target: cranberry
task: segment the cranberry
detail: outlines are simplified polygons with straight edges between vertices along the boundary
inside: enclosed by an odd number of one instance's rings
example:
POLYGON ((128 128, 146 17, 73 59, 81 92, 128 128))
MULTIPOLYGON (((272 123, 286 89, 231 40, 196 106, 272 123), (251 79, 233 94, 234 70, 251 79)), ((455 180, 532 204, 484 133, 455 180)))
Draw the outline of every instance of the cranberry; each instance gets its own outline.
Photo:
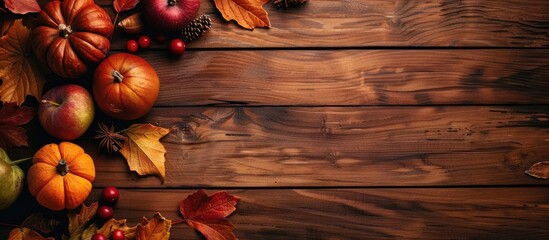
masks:
POLYGON ((102 201, 105 203, 115 203, 119 198, 119 192, 117 188, 113 186, 106 186, 102 193, 102 201))
POLYGON ((100 206, 97 213, 102 219, 107 220, 113 218, 114 213, 112 207, 108 206, 100 206))
POLYGON ((137 52, 139 48, 137 41, 136 41, 132 39, 133 40, 128 40, 126 44, 126 48, 128 52, 133 53, 137 52))
POLYGON ((185 51, 185 44, 182 40, 178 39, 174 39, 170 42, 169 49, 171 54, 175 56, 181 56, 185 51))

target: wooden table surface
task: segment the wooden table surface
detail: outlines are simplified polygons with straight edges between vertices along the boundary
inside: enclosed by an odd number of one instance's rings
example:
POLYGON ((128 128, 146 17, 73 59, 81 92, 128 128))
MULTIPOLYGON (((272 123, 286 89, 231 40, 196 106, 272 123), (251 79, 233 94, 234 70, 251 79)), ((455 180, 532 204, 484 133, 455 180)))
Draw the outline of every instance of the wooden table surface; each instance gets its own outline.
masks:
MULTIPOLYGON (((142 177, 130 172, 124 158, 100 153, 92 140, 93 130, 77 141, 95 160, 97 175, 88 203, 97 199, 103 187, 113 184, 121 189, 121 198, 115 209, 115 218, 127 218, 131 224, 158 211, 170 219, 179 220, 178 203, 190 193, 203 188, 211 193, 222 189, 241 198, 236 212, 228 218, 236 226, 235 234, 240 239, 547 239, 549 235, 549 182, 529 177, 523 173, 531 164, 549 159, 549 0, 520 1, 442 0, 422 1, 388 0, 312 0, 301 8, 278 10, 270 3, 265 5, 273 28, 249 31, 224 21, 211 0, 202 0, 200 12, 209 14, 215 24, 205 37, 189 44, 186 54, 180 59, 167 59, 165 45, 139 52, 158 72, 161 82, 159 98, 152 112, 139 121, 177 128, 161 141, 167 149, 166 180, 163 185, 157 177, 142 177)), ((26 191, 17 203, 1 213, 0 222, 18 223, 32 212, 44 211, 26 191)), ((29 134, 40 140, 27 149, 15 149, 14 156, 29 156, 45 142, 56 141, 45 136, 35 121, 27 126, 29 134)), ((172 227, 171 239, 200 239, 200 235, 183 224, 172 227)), ((112 44, 113 52, 123 51, 126 39, 117 33, 112 44)), ((95 0, 113 16, 112 0, 95 0)), ((1 227, 0 237, 4 239, 10 229, 1 227)))

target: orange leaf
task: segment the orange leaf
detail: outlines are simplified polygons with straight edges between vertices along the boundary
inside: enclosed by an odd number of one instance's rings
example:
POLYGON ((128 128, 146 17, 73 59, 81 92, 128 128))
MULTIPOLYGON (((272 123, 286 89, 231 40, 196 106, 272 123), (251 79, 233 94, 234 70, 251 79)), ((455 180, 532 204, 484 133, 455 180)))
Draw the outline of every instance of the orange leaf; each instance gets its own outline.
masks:
POLYGON ((70 239, 80 239, 80 236, 86 228, 85 227, 87 224, 96 214, 98 206, 98 202, 93 202, 89 207, 83 204, 79 214, 72 212, 68 214, 69 221, 68 230, 70 235, 70 239))
POLYGON ((231 195, 226 192, 218 192, 209 197, 204 190, 200 190, 184 199, 180 204, 180 211, 188 225, 193 228, 199 231, 209 240, 232 240, 237 238, 232 232, 235 227, 225 218, 236 210, 236 205, 240 199, 238 197, 231 195))
POLYGON ((43 74, 40 69, 29 43, 30 30, 22 25, 22 20, 16 20, 13 26, 8 30, 7 35, 0 38, 0 71, 0 79, 2 79, 0 86, 0 101, 7 102, 14 102, 20 105, 24 102, 27 95, 31 95, 39 99, 41 95, 43 86, 45 82, 43 74))
POLYGON ((549 161, 544 161, 533 164, 529 169, 525 171, 525 173, 533 177, 543 179, 549 179, 549 161))
POLYGON ((155 126, 151 124, 132 124, 125 133, 128 137, 120 151, 128 163, 130 170, 135 171, 140 175, 147 175, 152 174, 160 176, 162 182, 164 182, 165 172, 165 155, 166 151, 163 145, 158 140, 168 134, 171 130, 164 128, 155 126))
POLYGON ((149 221, 147 218, 143 217, 142 222, 137 226, 136 235, 136 240, 168 240, 170 235, 171 220, 162 217, 160 213, 156 213, 149 221))
POLYGON ((23 146, 28 146, 27 141, 27 137, 25 133, 25 129, 19 126, 27 123, 34 117, 35 111, 34 109, 25 106, 19 107, 14 103, 4 103, 0 110, 0 148, 9 149, 14 146, 18 147, 23 146))
POLYGON ((45 238, 43 237, 38 233, 28 228, 16 228, 11 231, 8 239, 11 240, 54 240, 54 238, 45 238))
POLYGON ((13 13, 18 14, 22 14, 39 12, 41 10, 39 5, 37 1, 35 0, 4 0, 5 6, 7 8, 13 13))
POLYGON ((130 10, 136 7, 136 5, 141 1, 139 0, 114 0, 113 2, 113 6, 116 12, 118 13, 123 11, 130 10))
POLYGON ((229 21, 234 20, 241 26, 247 29, 253 29, 256 27, 271 27, 270 22, 268 18, 268 13, 263 9, 262 5, 268 1, 262 0, 214 0, 215 4, 217 8, 221 13, 225 20, 229 21))

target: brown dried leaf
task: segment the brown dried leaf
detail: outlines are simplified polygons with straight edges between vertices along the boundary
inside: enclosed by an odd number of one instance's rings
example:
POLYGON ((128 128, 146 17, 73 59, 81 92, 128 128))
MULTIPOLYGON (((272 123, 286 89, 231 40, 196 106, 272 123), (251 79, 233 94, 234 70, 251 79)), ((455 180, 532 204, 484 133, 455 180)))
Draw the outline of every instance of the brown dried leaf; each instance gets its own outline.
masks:
POLYGON ((30 29, 24 27, 21 20, 16 20, 11 28, 7 31, 7 35, 0 38, 0 79, 3 81, 0 85, 0 101, 7 102, 14 102, 20 105, 24 102, 27 95, 31 95, 39 99, 41 95, 45 79, 42 73, 29 43, 30 29))
POLYGON ((77 213, 72 212, 68 214, 69 221, 68 230, 70 235, 70 239, 80 239, 83 232, 86 228, 85 228, 88 223, 96 214, 98 206, 98 202, 93 202, 89 207, 83 204, 79 214, 75 214, 77 213))
POLYGON ((131 239, 135 238, 137 226, 132 227, 128 227, 126 221, 126 219, 118 220, 117 220, 113 218, 104 223, 102 227, 95 232, 100 233, 105 236, 109 236, 112 232, 116 230, 120 230, 124 231, 124 236, 125 234, 126 239, 131 239))
MULTIPOLYGON (((91 240, 93 236, 97 233, 98 229, 96 224, 94 223, 93 223, 85 230, 83 232, 81 235, 81 236, 80 240, 91 240)), ((107 236, 106 234, 105 236, 107 236)))
POLYGON ((14 23, 16 18, 15 17, 13 14, 9 13, 5 12, 7 13, 0 13, 0 37, 5 35, 9 29, 10 28, 12 27, 14 23))
POLYGON ((136 235, 136 240, 168 240, 170 235, 171 220, 162 217, 160 213, 156 213, 149 221, 147 218, 143 217, 142 222, 137 226, 136 235))
POLYGON ((529 169, 525 171, 525 173, 533 177, 543 179, 549 179, 549 161, 544 161, 533 164, 529 169))
POLYGON ((268 17, 268 13, 263 9, 262 5, 269 1, 261 0, 214 0, 216 7, 221 13, 224 19, 228 21, 234 20, 241 26, 247 29, 253 29, 256 27, 270 27, 271 25, 268 17))
POLYGON ((55 219, 49 217, 42 213, 35 213, 26 218, 22 223, 21 226, 24 227, 39 231, 43 233, 49 233, 53 231, 61 222, 55 219))
POLYGON ((128 137, 123 146, 120 152, 127 161, 131 171, 135 171, 140 175, 148 175, 152 174, 160 177, 162 182, 164 182, 165 172, 165 156, 166 150, 159 140, 170 132, 170 129, 160 127, 149 124, 132 124, 125 133, 128 137))
POLYGON ((54 240, 54 238, 45 238, 43 237, 38 233, 30 229, 26 228, 22 227, 24 228, 16 228, 11 231, 8 240, 54 240))

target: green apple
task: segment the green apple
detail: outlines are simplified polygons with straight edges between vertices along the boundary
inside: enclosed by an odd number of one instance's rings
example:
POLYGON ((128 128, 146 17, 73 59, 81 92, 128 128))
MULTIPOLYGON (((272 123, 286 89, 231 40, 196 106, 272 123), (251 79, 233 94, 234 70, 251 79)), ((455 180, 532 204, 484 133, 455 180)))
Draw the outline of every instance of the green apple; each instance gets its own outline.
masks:
POLYGON ((21 192, 24 178, 24 174, 20 167, 16 165, 12 165, 12 162, 9 158, 4 150, 0 147, 0 210, 4 209, 8 207, 17 199, 21 192))

